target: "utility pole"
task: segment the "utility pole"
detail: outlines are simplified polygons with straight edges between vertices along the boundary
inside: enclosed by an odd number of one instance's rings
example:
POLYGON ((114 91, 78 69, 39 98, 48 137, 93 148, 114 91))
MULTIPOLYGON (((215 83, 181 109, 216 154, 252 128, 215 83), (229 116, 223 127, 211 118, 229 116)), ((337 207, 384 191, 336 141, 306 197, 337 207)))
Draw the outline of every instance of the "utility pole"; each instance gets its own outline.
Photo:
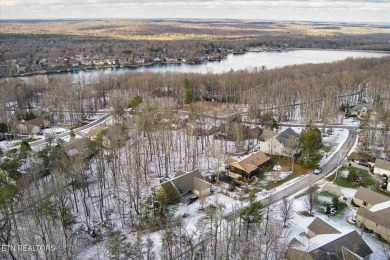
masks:
POLYGON ((340 148, 339 155, 336 171, 336 175, 334 180, 336 180, 338 176, 337 177, 338 174, 339 166, 341 158, 341 150, 340 148))
POLYGON ((292 159, 292 175, 294 171, 294 159, 295 159, 293 154, 292 159))

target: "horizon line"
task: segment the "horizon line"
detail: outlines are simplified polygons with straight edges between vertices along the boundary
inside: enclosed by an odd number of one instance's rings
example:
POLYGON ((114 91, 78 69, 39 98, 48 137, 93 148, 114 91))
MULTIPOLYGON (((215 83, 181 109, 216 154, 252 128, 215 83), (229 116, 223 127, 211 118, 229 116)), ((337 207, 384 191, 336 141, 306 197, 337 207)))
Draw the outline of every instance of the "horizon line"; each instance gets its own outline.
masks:
POLYGON ((0 22, 7 22, 5 21, 13 22, 22 21, 26 22, 31 21, 84 21, 109 20, 131 20, 142 21, 165 20, 190 21, 196 21, 194 20, 205 21, 237 21, 246 22, 250 21, 269 22, 276 22, 299 23, 321 23, 344 24, 369 24, 373 25, 378 24, 384 25, 382 24, 390 25, 390 22, 384 22, 376 21, 378 22, 366 21, 326 21, 304 20, 287 20, 265 19, 227 18, 26 18, 6 19, 0 18, 0 22))

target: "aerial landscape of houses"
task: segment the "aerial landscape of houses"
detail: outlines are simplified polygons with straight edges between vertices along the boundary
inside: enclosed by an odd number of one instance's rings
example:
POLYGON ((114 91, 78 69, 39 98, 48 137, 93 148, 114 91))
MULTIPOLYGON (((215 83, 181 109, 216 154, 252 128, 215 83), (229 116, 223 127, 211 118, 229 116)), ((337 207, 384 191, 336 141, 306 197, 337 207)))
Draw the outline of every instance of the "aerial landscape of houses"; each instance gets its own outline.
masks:
POLYGON ((163 1, 159 0, 137 1, 47 1, 2 0, 0 7, 0 259, 31 259, 104 260, 109 259, 182 260, 284 260, 314 259, 319 260, 390 260, 390 1, 317 0, 287 1, 163 1))
POLYGON ((325 259, 370 259, 370 255, 374 252, 372 250, 360 236, 357 231, 341 232, 331 226, 319 218, 315 218, 313 222, 307 227, 308 231, 307 234, 296 238, 290 241, 288 250, 287 251, 287 258, 292 260, 295 259, 314 259, 318 260, 325 259), (346 257, 344 249, 351 253, 353 257, 346 257))
POLYGON ((260 151, 273 155, 280 155, 288 157, 293 157, 300 152, 298 148, 299 144, 298 140, 299 138, 299 134, 295 132, 292 128, 289 127, 279 134, 261 142, 259 147, 260 151))

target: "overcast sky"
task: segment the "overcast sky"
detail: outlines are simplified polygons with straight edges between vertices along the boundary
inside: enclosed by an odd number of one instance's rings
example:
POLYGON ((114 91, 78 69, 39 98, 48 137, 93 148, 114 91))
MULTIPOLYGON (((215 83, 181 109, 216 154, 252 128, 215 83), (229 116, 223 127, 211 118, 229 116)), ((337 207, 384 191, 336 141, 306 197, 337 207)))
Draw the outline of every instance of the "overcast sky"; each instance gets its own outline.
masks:
POLYGON ((301 0, 290 1, 278 0, 259 1, 253 0, 236 1, 224 0, 188 0, 184 1, 166 0, 155 1, 151 0, 135 0, 131 1, 125 0, 0 0, 0 19, 47 19, 70 18, 211 18, 218 19, 222 18, 243 19, 276 20, 321 21, 373 22, 381 22, 390 23, 390 0, 343 0, 339 1, 329 0, 315 0, 311 1, 301 0))

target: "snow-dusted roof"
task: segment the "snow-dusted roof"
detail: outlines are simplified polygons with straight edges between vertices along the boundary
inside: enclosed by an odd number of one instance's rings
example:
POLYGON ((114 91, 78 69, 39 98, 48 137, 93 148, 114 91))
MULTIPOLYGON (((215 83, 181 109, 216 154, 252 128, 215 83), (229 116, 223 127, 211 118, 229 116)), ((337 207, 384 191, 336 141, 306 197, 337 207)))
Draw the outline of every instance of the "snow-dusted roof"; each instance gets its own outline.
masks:
POLYGON ((195 170, 191 172, 179 171, 176 173, 175 177, 159 185, 160 186, 171 186, 173 185, 180 193, 181 194, 185 194, 193 190, 194 189, 200 191, 204 190, 211 187, 211 184, 204 180, 203 176, 202 175, 199 170, 195 170))
POLYGON ((357 214, 357 215, 369 220, 373 221, 375 223, 384 227, 388 229, 390 229, 390 217, 389 219, 390 213, 390 208, 385 208, 374 212, 368 209, 362 207, 358 209, 357 214))
POLYGON ((362 200, 370 204, 375 205, 380 203, 385 202, 390 200, 390 198, 377 192, 375 192, 369 189, 363 187, 359 187, 359 188, 354 197, 358 199, 362 200))
POLYGON ((309 240, 308 240, 311 251, 317 249, 334 241, 346 235, 347 234, 343 234, 339 233, 337 234, 324 234, 318 235, 309 240))
POLYGON ((250 173, 269 160, 270 160, 270 158, 260 151, 256 151, 258 152, 251 153, 247 155, 240 158, 232 157, 230 157, 225 160, 225 164, 227 164, 236 168, 244 171, 248 173, 250 173))
POLYGON ((291 247, 304 252, 308 252, 312 258, 320 260, 325 259, 342 259, 343 249, 347 249, 354 254, 364 258, 374 252, 371 249, 360 236, 355 230, 336 234, 326 234, 318 235, 309 240, 307 237, 295 237, 293 241, 297 241, 300 243, 294 242, 295 245, 291 247))

